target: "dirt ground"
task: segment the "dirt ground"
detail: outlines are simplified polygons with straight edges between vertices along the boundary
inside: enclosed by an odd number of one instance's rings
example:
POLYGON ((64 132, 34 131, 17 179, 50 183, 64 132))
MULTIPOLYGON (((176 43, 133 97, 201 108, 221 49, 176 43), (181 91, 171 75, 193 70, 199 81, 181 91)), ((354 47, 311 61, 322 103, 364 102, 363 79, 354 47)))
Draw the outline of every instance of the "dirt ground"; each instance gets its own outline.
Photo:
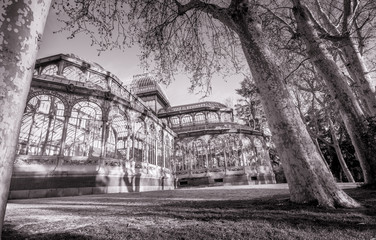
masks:
POLYGON ((331 210, 321 209, 316 206, 295 205, 289 202, 288 189, 287 184, 274 184, 270 185, 254 185, 183 189, 163 191, 93 195, 70 197, 19 200, 12 200, 8 204, 5 220, 5 225, 2 235, 2 239, 368 239, 376 238, 376 191, 355 189, 355 185, 349 184, 340 185, 352 196, 360 201, 366 207, 356 210, 343 209, 331 210))

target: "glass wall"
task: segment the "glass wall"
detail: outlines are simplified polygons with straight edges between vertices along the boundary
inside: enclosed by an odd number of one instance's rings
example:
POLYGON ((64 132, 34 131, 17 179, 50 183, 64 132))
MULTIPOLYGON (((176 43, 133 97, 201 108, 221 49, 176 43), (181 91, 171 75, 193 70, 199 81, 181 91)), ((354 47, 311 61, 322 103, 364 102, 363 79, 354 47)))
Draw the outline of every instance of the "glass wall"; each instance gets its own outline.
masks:
POLYGON ((73 106, 72 112, 68 124, 67 136, 65 144, 64 156, 95 156, 99 157, 101 155, 102 133, 103 124, 102 117, 102 113, 101 109, 97 104, 87 101, 83 101, 78 103, 73 106))
POLYGON ((30 99, 27 104, 22 120, 22 124, 21 126, 18 147, 18 154, 25 155, 58 155, 60 150, 62 137, 62 133, 64 118, 64 106, 61 100, 55 96, 47 95, 39 95, 30 99))
POLYGON ((129 141, 130 133, 130 123, 125 113, 121 111, 116 107, 111 110, 109 114, 109 118, 106 131, 107 131, 106 148, 106 156, 109 157, 123 159, 128 159, 127 155, 129 152, 127 141, 129 141))

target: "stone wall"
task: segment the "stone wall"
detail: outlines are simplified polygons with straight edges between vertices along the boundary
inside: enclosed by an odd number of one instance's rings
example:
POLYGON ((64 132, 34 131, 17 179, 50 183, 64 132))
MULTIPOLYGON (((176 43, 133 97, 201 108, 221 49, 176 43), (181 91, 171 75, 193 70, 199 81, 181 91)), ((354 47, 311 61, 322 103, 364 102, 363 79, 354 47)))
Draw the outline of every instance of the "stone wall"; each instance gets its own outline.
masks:
POLYGON ((174 189, 174 178, 169 169, 141 162, 123 161, 116 159, 108 159, 77 157, 35 156, 19 155, 15 163, 14 170, 11 183, 9 199, 41 198, 48 197, 55 197, 109 193, 136 192, 160 190, 169 190, 174 189))

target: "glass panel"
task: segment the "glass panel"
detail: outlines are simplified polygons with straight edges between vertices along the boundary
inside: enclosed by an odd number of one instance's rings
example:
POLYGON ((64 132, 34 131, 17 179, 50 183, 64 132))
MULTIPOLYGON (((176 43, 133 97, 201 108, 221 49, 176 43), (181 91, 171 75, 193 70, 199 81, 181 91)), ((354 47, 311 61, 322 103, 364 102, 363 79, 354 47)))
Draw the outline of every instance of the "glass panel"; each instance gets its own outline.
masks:
POLYGON ((166 136, 165 143, 165 154, 164 152, 165 158, 165 166, 166 168, 170 168, 171 164, 170 163, 171 159, 171 155, 172 151, 171 150, 170 141, 168 136, 166 136))
POLYGON ((195 122, 196 124, 205 123, 205 115, 202 113, 197 113, 195 116, 195 122))
POLYGON ((182 118, 182 123, 183 127, 185 125, 190 125, 192 122, 192 117, 189 115, 184 115, 182 118))
POLYGON ((69 120, 65 149, 65 156, 100 156, 101 152, 102 136, 102 113, 101 109, 97 104, 90 102, 84 101, 86 102, 80 102, 74 105, 71 116, 69 120))
POLYGON ((41 73, 41 75, 57 75, 58 69, 58 67, 56 65, 52 64, 53 65, 49 65, 45 67, 44 67, 41 73))
POLYGON ((63 76, 65 77, 69 80, 81 82, 86 82, 86 77, 84 73, 78 68, 73 66, 67 66, 69 67, 65 67, 63 71, 63 76))
POLYGON ((129 123, 125 114, 120 109, 116 107, 116 108, 112 109, 109 114, 108 129, 111 137, 107 139, 106 154, 111 157, 124 159, 128 159, 127 152, 127 147, 125 143, 129 137, 130 131, 129 123))
POLYGON ((208 115, 208 122, 218 122, 219 120, 217 113, 211 112, 209 112, 208 115))
POLYGON ((162 155, 163 151, 163 134, 161 130, 158 133, 158 139, 157 144, 158 142, 157 157, 157 165, 161 167, 163 167, 163 153, 162 155))
POLYGON ((103 90, 107 90, 108 88, 107 82, 104 76, 99 75, 94 73, 90 73, 89 80, 88 79, 87 83, 89 86, 92 85, 103 90))
POLYGON ((200 140, 196 140, 194 144, 195 146, 195 165, 192 167, 195 169, 205 168, 206 166, 206 158, 205 149, 202 141, 200 140))
POLYGON ((30 99, 27 104, 25 112, 22 119, 18 147, 18 154, 31 155, 59 155, 62 133, 64 118, 64 106, 61 100, 55 96, 45 95, 40 95, 30 99))
POLYGON ((177 117, 172 117, 171 116, 170 121, 173 127, 174 126, 179 126, 179 118, 177 117))

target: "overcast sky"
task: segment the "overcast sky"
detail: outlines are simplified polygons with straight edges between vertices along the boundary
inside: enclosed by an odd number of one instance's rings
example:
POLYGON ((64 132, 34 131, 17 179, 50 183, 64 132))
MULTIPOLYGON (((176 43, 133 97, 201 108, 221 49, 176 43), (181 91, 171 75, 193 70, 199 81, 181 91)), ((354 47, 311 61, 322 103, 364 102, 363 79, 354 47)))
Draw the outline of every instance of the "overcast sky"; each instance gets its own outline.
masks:
MULTIPOLYGON (((140 50, 136 47, 122 51, 116 50, 102 52, 99 57, 95 46, 90 46, 91 40, 83 35, 76 36, 74 39, 67 39, 69 32, 57 33, 52 32, 59 30, 60 26, 56 16, 53 12, 50 12, 45 29, 44 34, 38 55, 38 58, 40 58, 61 53, 66 54, 74 54, 85 60, 98 63, 108 71, 116 75, 121 80, 127 84, 131 81, 133 75, 147 72, 141 68, 138 56, 140 50)), ((238 98, 234 90, 240 87, 240 81, 244 78, 240 74, 230 78, 226 81, 220 76, 215 76, 212 80, 212 92, 210 96, 204 99, 202 94, 194 94, 188 92, 189 83, 189 79, 183 75, 177 76, 176 81, 168 86, 161 85, 168 97, 172 106, 192 103, 200 101, 215 101, 223 103, 227 97, 234 99, 238 98)))

